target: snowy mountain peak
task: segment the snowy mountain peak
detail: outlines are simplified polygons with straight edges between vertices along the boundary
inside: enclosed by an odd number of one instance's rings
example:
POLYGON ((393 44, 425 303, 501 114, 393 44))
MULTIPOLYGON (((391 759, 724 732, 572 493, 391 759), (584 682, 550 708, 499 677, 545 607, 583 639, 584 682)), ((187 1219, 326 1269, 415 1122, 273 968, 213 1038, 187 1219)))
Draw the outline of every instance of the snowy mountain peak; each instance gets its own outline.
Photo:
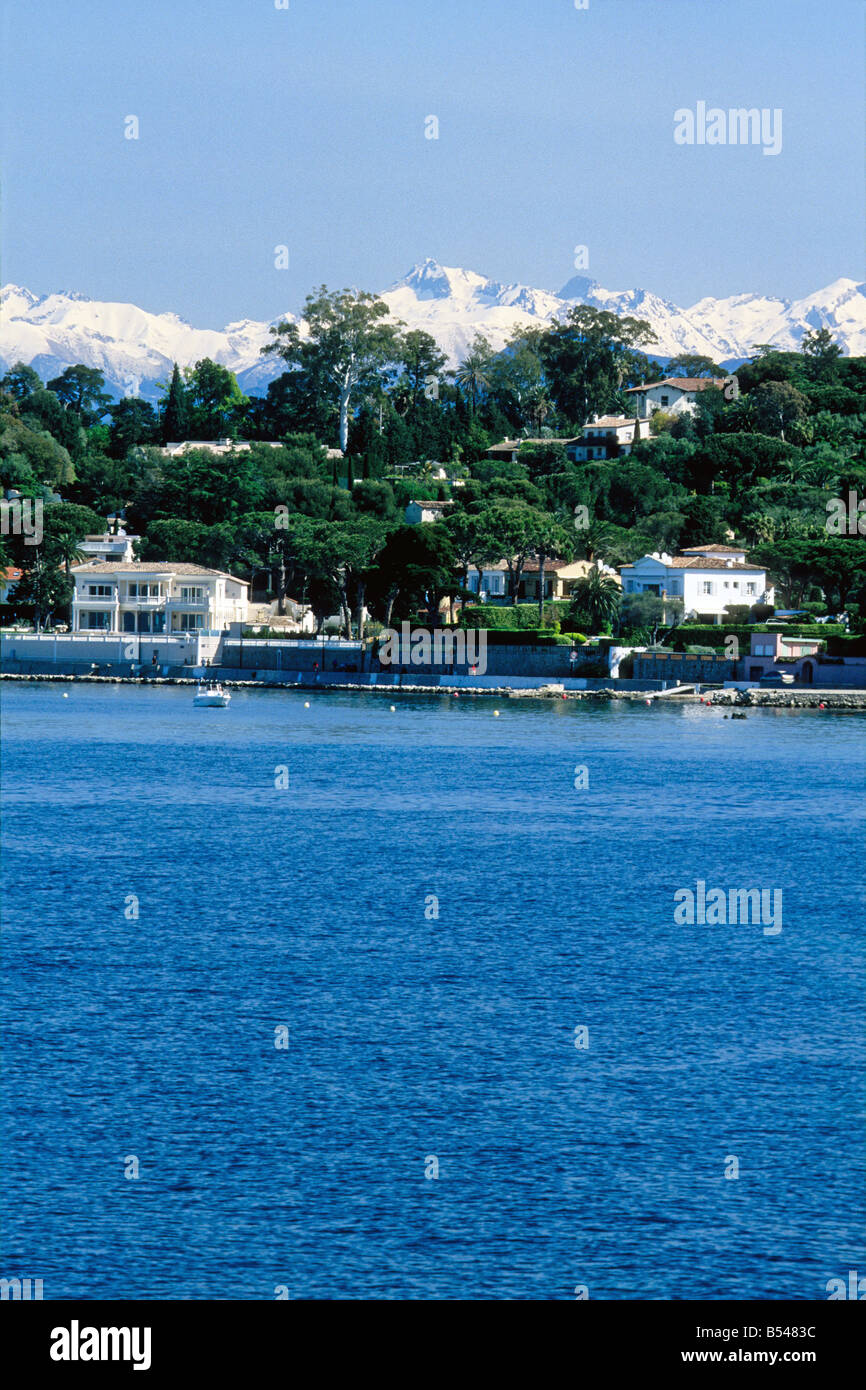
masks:
POLYGON ((392 291, 410 289, 418 300, 455 298, 460 299, 470 296, 486 283, 483 276, 457 268, 445 267, 433 258, 427 258, 412 267, 410 271, 391 287, 392 291))
POLYGON ((25 313, 33 307, 38 301, 36 296, 26 289, 10 283, 0 289, 0 323, 5 318, 15 318, 25 313))
POLYGON ((601 288, 597 281, 586 276, 576 275, 570 279, 559 292, 559 299, 584 302, 597 295, 601 288))

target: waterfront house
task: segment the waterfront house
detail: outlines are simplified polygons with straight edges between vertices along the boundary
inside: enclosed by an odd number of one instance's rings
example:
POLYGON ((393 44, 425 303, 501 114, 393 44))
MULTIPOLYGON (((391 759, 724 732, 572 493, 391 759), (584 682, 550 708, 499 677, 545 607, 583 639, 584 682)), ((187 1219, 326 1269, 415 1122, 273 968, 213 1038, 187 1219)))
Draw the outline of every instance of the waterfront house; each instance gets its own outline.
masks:
POLYGON ((671 414, 694 413, 700 393, 710 388, 722 389, 725 385, 727 378, 689 378, 669 377, 658 381, 631 388, 626 393, 635 397, 640 418, 648 418, 657 409, 671 414))
POLYGON ((794 676, 796 681, 807 684, 813 683, 819 654, 825 645, 822 639, 793 636, 785 636, 778 632, 752 632, 749 657, 746 661, 747 670, 745 678, 750 681, 760 680, 762 676, 775 669, 778 663, 784 663, 784 669, 794 676))
MULTIPOLYGON (((620 583, 616 570, 597 560, 579 560, 567 563, 554 559, 546 559, 544 569, 544 600, 567 600, 571 598, 576 583, 597 568, 620 583)), ((506 560, 502 559, 494 564, 482 566, 479 602, 503 603, 509 602, 509 568, 506 560)), ((524 566, 518 593, 518 602, 538 602, 538 560, 529 560, 524 566)), ((477 568, 471 568, 467 580, 467 588, 474 594, 479 595, 479 574, 477 568)))
MULTIPOLYGON (((599 560, 588 560, 584 559, 565 564, 557 560, 549 560, 545 562, 543 598, 547 600, 567 600, 572 597, 576 584, 596 569, 620 583, 620 578, 616 571, 599 560)), ((536 560, 527 562, 524 568, 518 595, 521 600, 538 602, 539 566, 536 560)))
MULTIPOLYGON (((774 589, 768 583, 765 569, 737 558, 741 552, 735 550, 735 555, 686 553, 673 557, 664 552, 645 555, 632 564, 622 566, 620 571, 625 594, 650 592, 664 599, 682 600, 684 617, 720 624, 724 621, 726 608, 733 605, 774 604, 774 589)), ((669 620, 673 612, 665 612, 665 621, 669 620)))
POLYGON ((221 633, 234 624, 247 622, 249 584, 231 575, 194 564, 170 562, 143 562, 121 561, 74 566, 71 571, 75 584, 72 612, 72 632, 93 631, 146 634, 221 633))

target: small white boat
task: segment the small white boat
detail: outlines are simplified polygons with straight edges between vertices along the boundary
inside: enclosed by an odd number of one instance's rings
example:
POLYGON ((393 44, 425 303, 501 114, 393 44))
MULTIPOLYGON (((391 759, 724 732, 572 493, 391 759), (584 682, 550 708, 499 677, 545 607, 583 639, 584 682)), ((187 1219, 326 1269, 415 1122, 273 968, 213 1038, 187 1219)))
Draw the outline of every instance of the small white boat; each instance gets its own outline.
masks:
POLYGON ((193 700, 194 706, 209 707, 227 707, 231 698, 230 692, 224 690, 218 682, 200 682, 193 700))

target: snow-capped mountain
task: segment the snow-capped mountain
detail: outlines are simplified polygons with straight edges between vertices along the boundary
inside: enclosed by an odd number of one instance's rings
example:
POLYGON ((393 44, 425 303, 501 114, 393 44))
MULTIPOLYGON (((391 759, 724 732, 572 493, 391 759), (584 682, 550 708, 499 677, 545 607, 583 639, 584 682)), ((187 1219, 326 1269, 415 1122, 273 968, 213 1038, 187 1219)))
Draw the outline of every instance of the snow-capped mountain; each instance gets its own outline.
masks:
MULTIPOLYGON (((507 284, 427 259, 381 294, 395 318, 433 335, 453 366, 462 358, 476 333, 482 332, 496 349, 502 347, 515 326, 542 326, 579 303, 648 320, 658 340, 647 349, 662 361, 683 352, 702 353, 723 364, 745 360, 757 343, 771 343, 785 350, 797 350, 806 330, 827 326, 848 354, 866 354, 866 284, 843 278, 794 302, 750 293, 719 299, 706 298, 685 309, 646 290, 610 291, 584 276, 573 277, 557 294, 518 284, 507 284)), ((77 362, 99 368, 116 395, 140 393, 153 400, 175 361, 185 367, 206 356, 234 370, 243 389, 259 394, 282 369, 280 362, 261 358, 259 349, 268 339, 269 323, 249 320, 232 323, 221 330, 197 329, 172 313, 153 314, 131 304, 94 301, 72 291, 39 296, 11 284, 0 292, 0 364, 4 369, 19 359, 32 365, 46 381, 77 362)), ((296 315, 278 314, 270 323, 296 315)))
MULTIPOLYGON (((11 284, 0 291, 0 363, 7 367, 18 360, 31 364, 45 381, 58 374, 68 365, 81 364, 101 369, 109 388, 119 396, 140 394, 153 399, 158 393, 158 383, 170 376, 174 361, 185 367, 207 356, 235 371, 259 367, 259 349, 266 340, 268 325, 249 320, 229 324, 222 330, 196 329, 173 313, 152 314, 131 304, 93 301, 75 292, 59 292, 40 297, 11 284)), ((271 363, 263 362, 265 383, 279 372, 271 363)))

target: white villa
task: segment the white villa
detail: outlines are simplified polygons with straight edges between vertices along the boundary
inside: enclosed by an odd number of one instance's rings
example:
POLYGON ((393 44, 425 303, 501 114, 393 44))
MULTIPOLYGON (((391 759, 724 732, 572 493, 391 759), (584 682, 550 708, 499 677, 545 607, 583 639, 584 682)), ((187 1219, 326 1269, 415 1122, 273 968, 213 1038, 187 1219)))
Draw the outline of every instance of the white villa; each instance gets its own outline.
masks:
POLYGON ((229 574, 187 563, 121 561, 74 566, 71 571, 75 584, 72 612, 72 632, 96 631, 114 634, 126 633, 172 635, 192 634, 209 635, 221 634, 233 624, 247 622, 249 584, 229 574))
POLYGON ((614 459, 627 456, 636 442, 650 437, 650 420, 626 416, 596 415, 583 426, 581 437, 575 441, 567 441, 566 452, 569 458, 576 462, 597 459, 614 459))
POLYGON ((684 617, 699 617, 716 624, 724 622, 726 608, 731 605, 774 604, 774 589, 768 585, 764 568, 746 563, 745 552, 732 547, 722 545, 697 547, 674 557, 662 552, 644 556, 633 564, 621 566, 621 572, 624 594, 650 592, 664 599, 682 599, 684 617))
POLYGON ((517 461, 522 446, 539 446, 562 445, 569 461, 582 462, 588 459, 614 459, 627 456, 636 442, 651 437, 650 419, 618 415, 594 415, 583 427, 580 435, 565 437, 544 437, 508 438, 486 449, 486 457, 499 461, 517 461))
POLYGON ((699 395, 702 391, 712 387, 720 389, 725 386, 727 378, 681 378, 669 377, 657 382, 649 383, 629 389, 627 393, 635 395, 641 418, 647 418, 656 410, 663 410, 671 414, 694 413, 699 395))

